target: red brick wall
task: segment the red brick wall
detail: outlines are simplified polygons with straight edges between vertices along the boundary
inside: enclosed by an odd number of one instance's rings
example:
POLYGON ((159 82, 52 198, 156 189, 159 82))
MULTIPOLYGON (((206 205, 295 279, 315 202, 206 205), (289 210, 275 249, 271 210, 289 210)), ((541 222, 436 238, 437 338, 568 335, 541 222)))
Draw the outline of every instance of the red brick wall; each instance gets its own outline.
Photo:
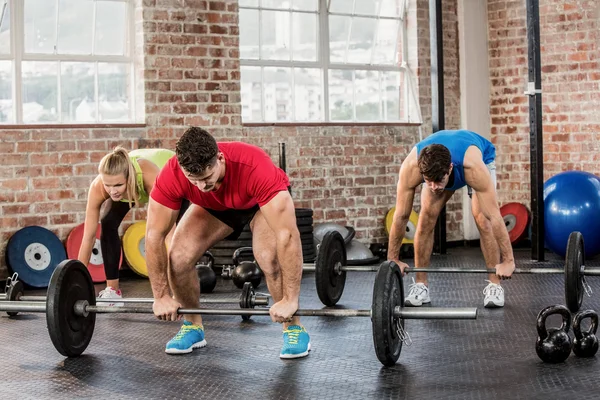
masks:
MULTIPOLYGON (((145 126, 122 128, 13 128, 0 130, 0 152, 4 160, 0 170, 0 270, 5 272, 4 255, 7 240, 17 229, 30 225, 40 225, 49 228, 64 240, 72 228, 83 221, 88 186, 95 175, 99 159, 117 144, 130 148, 145 147, 173 147, 178 136, 189 125, 205 126, 219 139, 241 140, 265 147, 276 161, 279 142, 286 142, 288 171, 294 187, 293 196, 298 206, 314 208, 316 222, 330 220, 355 226, 359 237, 368 242, 386 240, 383 224, 385 214, 395 201, 395 186, 400 163, 420 135, 417 127, 328 126, 324 127, 242 127, 240 99, 237 0, 136 0, 137 15, 144 20, 137 23, 136 37, 145 39, 138 46, 138 76, 145 79, 145 126)), ((444 1, 444 34, 446 57, 446 126, 451 129, 459 124, 456 3, 444 1)), ((412 0, 417 2, 416 27, 422 40, 418 45, 417 79, 424 123, 420 133, 426 137, 430 132, 430 106, 428 0, 412 0)), ((460 202, 449 204, 448 239, 453 240, 462 237, 460 225, 460 202)), ((145 210, 139 210, 125 220, 129 222, 145 217, 145 210)))
MULTIPOLYGON (((581 1, 540 0, 540 41, 541 45, 544 159, 544 180, 562 171, 575 169, 600 174, 598 134, 600 130, 600 87, 598 6, 593 0, 581 1)), ((528 102, 528 96, 523 94, 527 80, 527 50, 525 1, 489 0, 488 5, 489 33, 489 62, 491 78, 491 93, 490 106, 492 130, 492 138, 498 149, 498 167, 499 197, 502 202, 517 201, 528 203, 530 198, 528 102)))

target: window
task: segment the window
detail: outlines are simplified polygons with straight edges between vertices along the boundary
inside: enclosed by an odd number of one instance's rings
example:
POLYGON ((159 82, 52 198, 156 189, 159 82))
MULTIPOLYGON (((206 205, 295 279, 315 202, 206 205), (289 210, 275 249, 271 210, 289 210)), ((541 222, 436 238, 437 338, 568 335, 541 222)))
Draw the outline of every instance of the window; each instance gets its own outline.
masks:
POLYGON ((0 0, 0 123, 19 124, 53 123, 64 124, 131 122, 136 120, 134 100, 133 37, 133 3, 129 0, 0 0))
POLYGON ((247 122, 421 122, 411 73, 406 64, 406 0, 239 0, 242 119, 247 122))

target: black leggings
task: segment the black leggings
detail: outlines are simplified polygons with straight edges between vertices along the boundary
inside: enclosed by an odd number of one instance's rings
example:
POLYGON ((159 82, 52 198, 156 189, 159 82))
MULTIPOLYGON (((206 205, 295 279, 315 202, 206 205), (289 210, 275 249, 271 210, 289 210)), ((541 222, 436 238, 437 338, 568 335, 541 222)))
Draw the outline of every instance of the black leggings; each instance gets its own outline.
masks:
MULTIPOLYGON (((110 209, 107 213, 101 220, 101 238, 100 236, 101 249, 106 277, 107 280, 114 280, 119 279, 119 273, 121 250, 121 241, 118 233, 118 229, 125 216, 130 210, 130 206, 128 202, 112 201, 110 209)), ((183 199, 177 219, 178 223, 189 206, 189 201, 183 199)))

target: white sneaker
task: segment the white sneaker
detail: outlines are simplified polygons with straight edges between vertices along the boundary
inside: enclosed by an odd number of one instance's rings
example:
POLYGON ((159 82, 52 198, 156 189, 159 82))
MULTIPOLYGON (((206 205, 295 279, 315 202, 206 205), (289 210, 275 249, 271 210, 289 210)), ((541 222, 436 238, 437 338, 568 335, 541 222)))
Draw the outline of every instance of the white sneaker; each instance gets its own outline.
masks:
POLYGON ((500 284, 495 284, 489 281, 485 281, 490 283, 488 284, 483 291, 484 296, 484 307, 489 308, 495 308, 504 306, 504 290, 500 284))
MULTIPOLYGON (((121 290, 116 290, 110 286, 99 292, 98 299, 122 299, 122 295, 121 290)), ((123 303, 108 303, 102 302, 103 305, 116 306, 122 306, 125 304, 123 303)))
POLYGON ((409 292, 405 300, 405 306, 421 306, 422 304, 431 303, 428 287, 422 283, 415 283, 414 278, 412 278, 413 283, 409 287, 409 292))

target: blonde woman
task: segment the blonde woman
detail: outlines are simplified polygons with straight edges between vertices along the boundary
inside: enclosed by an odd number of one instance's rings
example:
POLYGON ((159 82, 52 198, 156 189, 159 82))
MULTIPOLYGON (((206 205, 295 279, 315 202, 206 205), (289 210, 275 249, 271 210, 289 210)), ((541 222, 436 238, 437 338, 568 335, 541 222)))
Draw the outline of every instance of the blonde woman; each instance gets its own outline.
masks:
MULTIPOLYGON (((94 244, 98 222, 101 222, 101 235, 100 242, 106 277, 106 288, 100 292, 99 298, 123 298, 119 285, 119 266, 121 251, 121 242, 117 231, 122 221, 131 208, 140 207, 147 203, 156 178, 160 170, 175 153, 166 149, 140 149, 129 152, 119 146, 101 159, 98 169, 99 174, 92 182, 89 190, 83 236, 78 258, 86 266, 89 262, 94 244), (106 203, 104 216, 100 218, 101 207, 106 203)), ((186 211, 183 207, 179 217, 186 211)))

